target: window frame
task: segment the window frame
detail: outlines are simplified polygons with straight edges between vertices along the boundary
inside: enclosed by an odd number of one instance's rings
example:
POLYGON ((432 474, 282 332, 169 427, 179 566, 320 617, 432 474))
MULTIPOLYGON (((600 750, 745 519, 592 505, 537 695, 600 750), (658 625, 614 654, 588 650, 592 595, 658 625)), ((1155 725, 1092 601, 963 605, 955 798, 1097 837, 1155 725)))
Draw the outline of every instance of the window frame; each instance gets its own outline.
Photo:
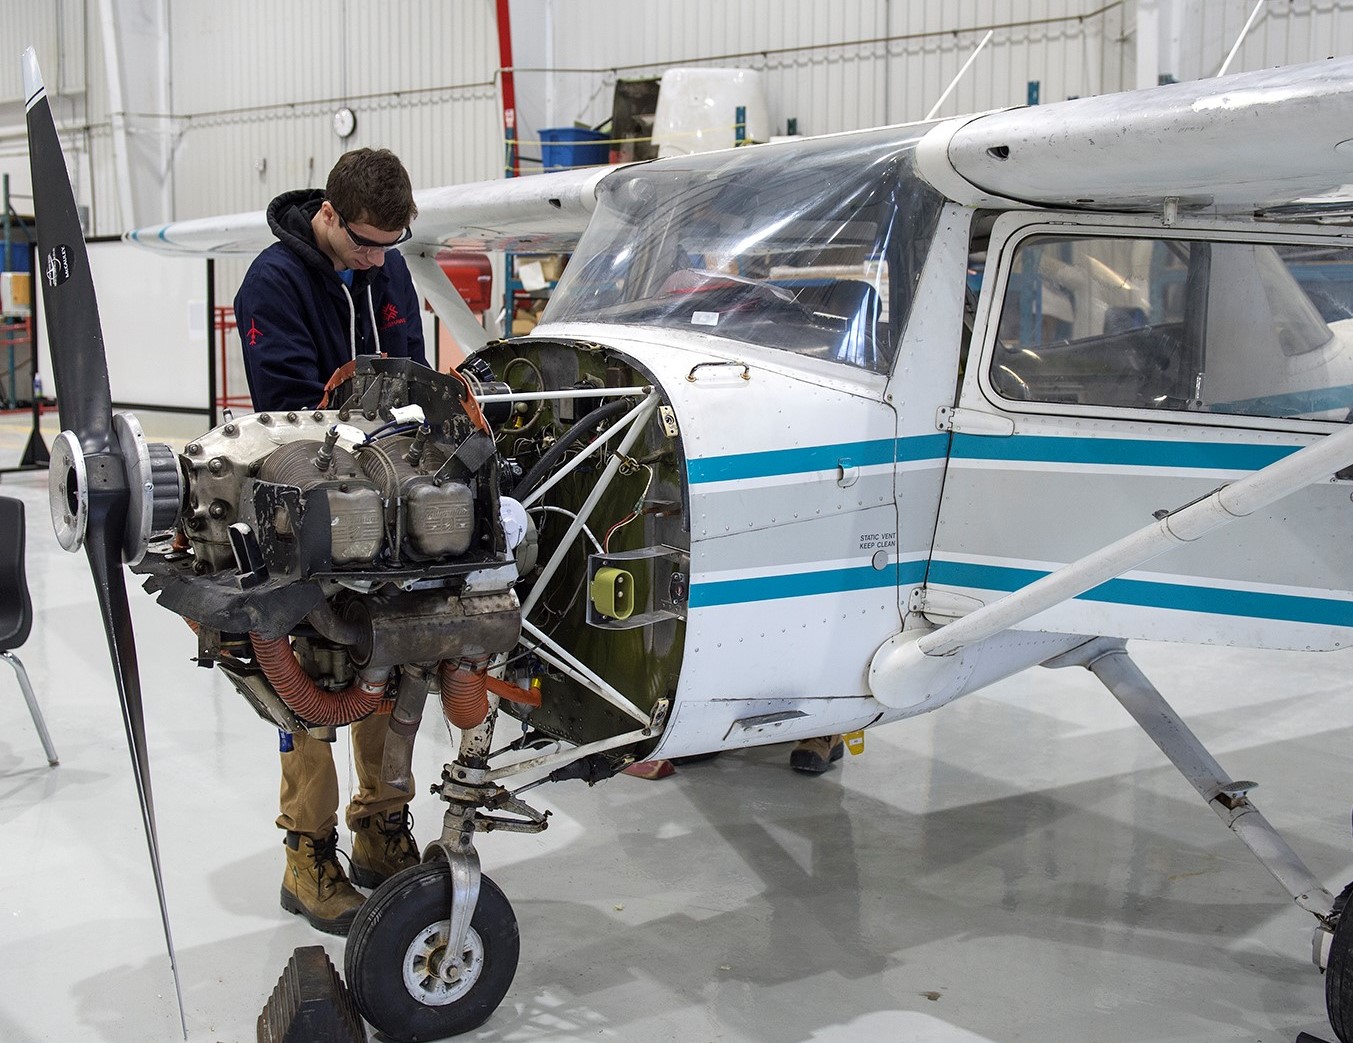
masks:
POLYGON ((974 320, 975 342, 981 346, 977 365, 968 365, 960 402, 977 405, 976 396, 980 396, 982 405, 1008 414, 1102 420, 1109 419, 1194 426, 1304 432, 1333 430, 1345 426, 1340 422, 1320 419, 1284 418, 1215 412, 1127 406, 1029 401, 1004 397, 992 382, 991 374, 1003 305, 1014 269, 1015 257, 1025 240, 1037 237, 1069 239, 1100 238, 1176 239, 1273 245, 1324 245, 1353 250, 1353 232, 1347 229, 1218 218, 1191 217, 1168 224, 1157 214, 1128 215, 1026 211, 1005 213, 995 220, 986 252, 988 261, 974 320), (997 259, 993 273, 990 259, 997 259))

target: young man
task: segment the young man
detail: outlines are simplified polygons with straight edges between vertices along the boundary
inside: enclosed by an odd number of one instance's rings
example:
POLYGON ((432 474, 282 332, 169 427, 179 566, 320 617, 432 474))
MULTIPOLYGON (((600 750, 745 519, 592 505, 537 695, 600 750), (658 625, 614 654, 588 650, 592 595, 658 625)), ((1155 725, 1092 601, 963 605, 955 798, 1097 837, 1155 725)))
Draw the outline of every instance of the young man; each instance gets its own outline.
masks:
MULTIPOLYGON (((254 407, 260 411, 312 410, 319 406, 332 373, 362 353, 409 357, 426 366, 418 298, 402 256, 392 248, 410 237, 409 224, 417 214, 407 171, 389 150, 359 149, 342 155, 329 174, 325 190, 296 190, 279 195, 267 208, 268 221, 278 240, 253 262, 233 303, 254 407)), ((336 856, 339 792, 331 744, 297 732, 282 757, 279 827, 285 829, 286 868, 281 894, 282 908, 302 915, 321 932, 346 934, 364 898, 349 880, 336 856)), ((359 786, 345 814, 353 833, 352 881, 372 888, 397 871, 419 862, 419 849, 411 833, 406 794, 381 782, 380 771, 388 719, 374 716, 349 726, 359 786)))

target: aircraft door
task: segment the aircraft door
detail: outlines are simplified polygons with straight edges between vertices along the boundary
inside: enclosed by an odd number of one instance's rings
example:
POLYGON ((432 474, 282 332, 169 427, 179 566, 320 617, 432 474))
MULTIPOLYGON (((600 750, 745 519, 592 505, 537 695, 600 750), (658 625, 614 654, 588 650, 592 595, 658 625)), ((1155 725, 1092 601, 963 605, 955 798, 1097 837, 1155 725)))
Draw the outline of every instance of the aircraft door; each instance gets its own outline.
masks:
MULTIPOLYGON (((967 371, 952 422, 952 450, 927 579, 926 610, 935 622, 953 618, 1022 586, 1338 429, 1353 411, 1353 244, 1326 231, 1207 222, 1171 227, 1153 217, 1009 214, 994 225, 967 371)), ((1320 483, 1027 621, 1023 629, 1284 648, 1336 648, 1353 641, 1353 554, 1346 536, 1353 517, 1352 482, 1320 483)))

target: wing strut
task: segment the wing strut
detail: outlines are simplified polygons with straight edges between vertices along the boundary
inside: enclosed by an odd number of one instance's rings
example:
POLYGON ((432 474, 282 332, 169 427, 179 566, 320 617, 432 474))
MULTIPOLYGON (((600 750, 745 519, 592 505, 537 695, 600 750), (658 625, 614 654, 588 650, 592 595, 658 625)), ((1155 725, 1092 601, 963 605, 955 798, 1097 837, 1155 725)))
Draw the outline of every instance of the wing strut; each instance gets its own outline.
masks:
POLYGON ((106 632, 138 794, 184 1038, 187 1031, 182 992, 165 897, 154 814, 137 657, 122 563, 124 537, 133 494, 127 477, 129 468, 113 425, 111 396, 96 298, 84 238, 52 114, 33 48, 27 49, 23 61, 28 134, 39 251, 39 266, 62 432, 50 476, 54 522, 63 546, 72 551, 84 543, 106 632))

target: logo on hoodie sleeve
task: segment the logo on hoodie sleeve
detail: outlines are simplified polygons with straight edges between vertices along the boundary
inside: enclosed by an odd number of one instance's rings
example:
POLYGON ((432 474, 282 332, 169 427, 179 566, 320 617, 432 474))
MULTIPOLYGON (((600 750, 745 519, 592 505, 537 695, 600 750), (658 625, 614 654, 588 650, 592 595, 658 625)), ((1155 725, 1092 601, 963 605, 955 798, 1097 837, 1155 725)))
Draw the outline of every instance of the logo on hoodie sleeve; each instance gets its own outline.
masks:
POLYGON ((249 328, 246 332, 249 347, 257 346, 259 338, 262 335, 255 322, 251 317, 249 328))

